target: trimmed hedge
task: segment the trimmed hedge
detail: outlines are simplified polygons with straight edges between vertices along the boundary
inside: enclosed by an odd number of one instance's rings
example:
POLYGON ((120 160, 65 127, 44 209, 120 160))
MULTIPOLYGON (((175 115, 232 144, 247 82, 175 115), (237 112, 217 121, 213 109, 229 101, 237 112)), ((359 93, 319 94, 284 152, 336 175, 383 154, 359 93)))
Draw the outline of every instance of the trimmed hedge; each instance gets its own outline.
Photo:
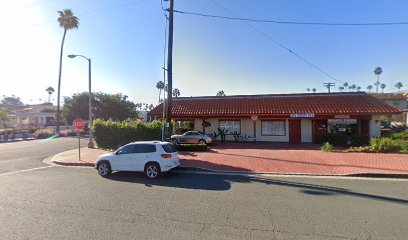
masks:
POLYGON ((368 145, 370 140, 369 136, 367 136, 359 134, 354 134, 350 136, 349 135, 341 134, 328 133, 324 134, 320 134, 318 139, 318 143, 323 144, 327 142, 335 146, 347 146, 348 144, 349 138, 351 141, 351 145, 356 146, 368 145))
POLYGON ((179 145, 175 145, 176 150, 179 151, 197 151, 195 152, 202 151, 209 151, 209 147, 205 144, 177 144, 179 145))
POLYGON ((140 121, 126 122, 121 122, 107 121, 100 119, 96 119, 93 123, 92 129, 94 133, 94 137, 98 147, 105 149, 116 149, 121 146, 131 142, 138 141, 146 141, 161 140, 161 121, 154 121, 149 123, 145 123, 140 121))

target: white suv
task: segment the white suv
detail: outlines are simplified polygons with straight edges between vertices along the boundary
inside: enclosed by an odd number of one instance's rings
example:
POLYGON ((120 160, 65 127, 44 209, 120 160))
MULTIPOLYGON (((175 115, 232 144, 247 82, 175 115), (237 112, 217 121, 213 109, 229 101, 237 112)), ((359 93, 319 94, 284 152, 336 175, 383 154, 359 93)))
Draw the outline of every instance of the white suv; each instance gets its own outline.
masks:
POLYGON ((121 147, 116 151, 112 153, 102 155, 97 158, 95 166, 99 174, 103 177, 110 175, 111 171, 127 171, 144 172, 146 176, 151 179, 157 178, 161 172, 165 172, 180 165, 180 162, 178 156, 178 152, 174 149, 173 145, 167 142, 151 141, 146 141, 144 142, 133 142, 121 147))

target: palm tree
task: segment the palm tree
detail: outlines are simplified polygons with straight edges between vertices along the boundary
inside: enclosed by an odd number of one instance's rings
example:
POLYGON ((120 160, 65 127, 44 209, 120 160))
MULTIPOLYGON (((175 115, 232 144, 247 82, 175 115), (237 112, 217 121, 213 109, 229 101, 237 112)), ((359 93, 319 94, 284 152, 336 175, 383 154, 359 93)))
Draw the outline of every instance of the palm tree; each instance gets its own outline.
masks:
POLYGON ((45 90, 48 94, 49 95, 48 98, 48 103, 50 103, 50 99, 52 94, 55 92, 54 88, 52 88, 51 86, 49 87, 45 90))
POLYGON ((221 90, 217 92, 216 96, 226 96, 226 95, 223 90, 221 90))
POLYGON ((311 89, 309 88, 305 89, 308 91, 306 92, 310 92, 311 89))
POLYGON ((342 86, 340 86, 339 89, 342 93, 345 88, 342 86))
POLYGON ((353 91, 356 89, 356 85, 354 84, 350 86, 349 85, 349 89, 353 91))
POLYGON ((158 83, 157 81, 156 87, 159 91, 159 104, 161 101, 161 91, 164 89, 165 85, 163 81, 159 81, 158 83))
POLYGON ((177 98, 178 97, 180 96, 180 92, 178 88, 174 88, 176 89, 173 89, 172 93, 173 97, 177 98))
POLYGON ((346 92, 347 90, 349 85, 346 81, 344 84, 343 82, 343 86, 345 90, 346 92))
POLYGON ((380 85, 380 75, 381 75, 383 71, 381 67, 377 67, 374 69, 374 73, 377 77, 377 81, 373 84, 376 86, 376 93, 378 93, 378 88, 380 85))
POLYGON ((315 93, 316 92, 316 88, 312 88, 312 92, 315 93))
POLYGON ((358 86, 357 89, 358 93, 361 89, 361 86, 358 86))
POLYGON ((367 88, 367 89, 370 93, 373 88, 373 86, 372 85, 368 85, 367 88))
POLYGON ((61 44, 60 54, 59 73, 58 83, 57 100, 57 104, 56 129, 57 133, 59 133, 60 123, 60 92, 61 82, 62 62, 63 50, 64 46, 65 38, 67 30, 78 28, 79 24, 79 19, 73 14, 72 10, 68 9, 64 9, 63 11, 58 11, 59 16, 57 20, 59 24, 64 30, 63 36, 61 44))
POLYGON ((384 89, 386 88, 386 84, 381 84, 380 87, 382 89, 382 93, 384 93, 384 89))
POLYGON ((402 82, 397 82, 395 85, 395 86, 398 90, 399 93, 400 91, 400 89, 404 86, 402 82))

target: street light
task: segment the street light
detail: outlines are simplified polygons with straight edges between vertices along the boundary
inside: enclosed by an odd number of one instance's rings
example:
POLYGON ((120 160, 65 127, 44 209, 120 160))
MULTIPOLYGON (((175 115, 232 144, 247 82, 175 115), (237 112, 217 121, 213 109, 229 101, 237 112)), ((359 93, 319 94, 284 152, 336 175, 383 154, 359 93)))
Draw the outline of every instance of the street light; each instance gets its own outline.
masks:
POLYGON ((88 148, 94 148, 93 139, 93 135, 91 127, 92 127, 92 101, 91 82, 91 59, 81 55, 80 55, 71 54, 67 56, 70 58, 81 57, 86 59, 87 61, 88 59, 89 67, 89 123, 88 121, 89 137, 88 148))

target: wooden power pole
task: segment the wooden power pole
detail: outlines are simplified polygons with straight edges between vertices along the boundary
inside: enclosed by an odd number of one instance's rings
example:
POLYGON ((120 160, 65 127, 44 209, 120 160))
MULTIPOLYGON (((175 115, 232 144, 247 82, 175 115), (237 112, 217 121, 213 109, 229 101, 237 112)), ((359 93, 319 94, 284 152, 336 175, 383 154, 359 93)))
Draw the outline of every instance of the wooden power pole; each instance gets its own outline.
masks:
POLYGON ((167 91, 168 95, 167 100, 167 104, 166 125, 166 137, 168 141, 172 140, 170 139, 172 132, 171 122, 172 114, 172 63, 173 41, 173 26, 174 4, 174 0, 169 0, 170 1, 169 16, 169 26, 168 47, 168 52, 167 71, 168 87, 167 91))

